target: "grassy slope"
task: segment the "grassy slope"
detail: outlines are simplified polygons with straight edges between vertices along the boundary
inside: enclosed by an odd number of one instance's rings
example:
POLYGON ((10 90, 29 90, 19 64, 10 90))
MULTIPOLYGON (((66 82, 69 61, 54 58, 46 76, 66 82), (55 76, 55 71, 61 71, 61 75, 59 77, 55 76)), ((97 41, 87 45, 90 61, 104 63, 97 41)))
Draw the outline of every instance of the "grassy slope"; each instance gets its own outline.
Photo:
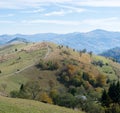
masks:
MULTIPOLYGON (((115 79, 117 78, 116 73, 119 74, 120 66, 120 65, 111 61, 110 60, 100 56, 94 56, 94 54, 91 58, 90 55, 86 54, 82 54, 82 56, 80 57, 78 52, 75 52, 71 49, 64 47, 62 49, 58 49, 57 46, 57 45, 49 43, 38 43, 36 44, 20 44, 11 46, 0 50, 0 55, 3 55, 3 53, 9 57, 12 53, 14 57, 7 60, 1 63, 0 64, 0 70, 2 70, 2 72, 0 75, 0 84, 7 84, 7 88, 4 90, 7 92, 11 92, 9 91, 19 89, 20 85, 20 84, 24 83, 29 80, 34 79, 39 79, 41 82, 41 87, 49 88, 49 86, 48 81, 52 79, 54 82, 55 80, 55 86, 58 87, 62 87, 62 86, 56 79, 55 72, 47 71, 41 71, 35 67, 35 65, 39 60, 39 59, 50 60, 55 60, 61 63, 63 60, 72 61, 73 58, 74 62, 77 62, 78 67, 87 72, 92 73, 96 76, 100 73, 98 72, 100 72, 108 76, 108 78, 115 79), (105 63, 107 63, 110 65, 106 66, 100 67, 92 65, 91 62, 93 60, 101 60, 105 63), (44 58, 48 51, 48 45, 50 49, 49 54, 45 59, 44 58), (19 70, 17 73, 17 69, 21 70, 25 68, 26 67, 28 66, 29 67, 24 70, 19 72, 19 70), (62 52, 67 51, 71 54, 69 55, 67 55, 62 52), (17 52, 13 51, 15 50, 16 47, 18 50, 17 52), (20 51, 23 49, 27 51, 27 52, 24 51, 20 51), (18 60, 18 59, 20 55, 21 59, 18 60)), ((1 92, 3 89, 1 86, 0 88, 1 92)))
POLYGON ((114 80, 118 78, 119 74, 120 70, 119 72, 120 68, 120 64, 112 61, 108 58, 106 58, 102 56, 93 56, 93 59, 96 61, 101 60, 99 61, 103 61, 104 65, 105 64, 107 63, 108 65, 107 66, 105 65, 103 67, 97 67, 100 72, 106 75, 109 79, 114 80))
POLYGON ((84 112, 76 111, 62 107, 57 106, 53 105, 46 104, 36 101, 31 100, 19 99, 14 99, 0 96, 0 113, 82 113, 84 112))
MULTIPOLYGON (((36 45, 42 45, 40 44, 19 44, 15 45, 9 46, 5 48, 0 50, 0 56, 4 55, 5 56, 3 57, 8 59, 0 63, 0 69, 2 72, 0 75, 0 84, 7 84, 7 90, 6 88, 7 92, 8 92, 14 89, 18 89, 20 85, 20 83, 23 83, 27 81, 28 79, 25 77, 21 75, 20 77, 16 77, 18 68, 20 70, 21 70, 25 68, 30 66, 35 65, 35 63, 39 61, 39 59, 44 57, 47 52, 47 48, 46 45, 43 47, 39 47, 36 45), (15 48, 19 49, 17 50, 19 51, 14 52, 15 48), (39 49, 34 50, 35 48, 36 47, 39 49), (27 51, 22 51, 22 49, 26 50, 27 51), (21 57, 21 59, 18 58, 21 57)), ((2 90, 1 86, 0 89, 2 90)))

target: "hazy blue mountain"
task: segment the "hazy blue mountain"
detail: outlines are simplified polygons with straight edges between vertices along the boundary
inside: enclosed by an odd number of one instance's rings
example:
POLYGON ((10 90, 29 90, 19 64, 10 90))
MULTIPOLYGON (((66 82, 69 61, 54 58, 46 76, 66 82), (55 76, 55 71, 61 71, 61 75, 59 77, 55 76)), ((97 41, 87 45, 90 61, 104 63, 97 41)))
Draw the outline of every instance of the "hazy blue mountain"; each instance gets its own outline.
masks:
POLYGON ((11 40, 11 35, 1 35, 0 38, 0 44, 4 44, 8 41, 11 40))
POLYGON ((113 58, 114 59, 120 63, 120 47, 115 47, 117 48, 109 49, 109 50, 102 53, 100 55, 107 57, 113 58))
POLYGON ((86 48, 88 51, 92 51, 97 54, 100 53, 102 53, 104 51, 118 46, 119 48, 120 44, 120 32, 112 32, 98 29, 90 32, 84 33, 75 32, 75 33, 62 34, 48 33, 43 33, 31 35, 23 35, 19 34, 13 35, 1 35, 0 37, 0 41, 2 44, 6 43, 11 40, 17 37, 26 39, 28 41, 32 42, 49 41, 54 42, 58 44, 68 45, 68 46, 76 49, 79 50, 86 48))
POLYGON ((26 43, 30 42, 26 39, 17 37, 7 42, 7 44, 16 43, 26 43))

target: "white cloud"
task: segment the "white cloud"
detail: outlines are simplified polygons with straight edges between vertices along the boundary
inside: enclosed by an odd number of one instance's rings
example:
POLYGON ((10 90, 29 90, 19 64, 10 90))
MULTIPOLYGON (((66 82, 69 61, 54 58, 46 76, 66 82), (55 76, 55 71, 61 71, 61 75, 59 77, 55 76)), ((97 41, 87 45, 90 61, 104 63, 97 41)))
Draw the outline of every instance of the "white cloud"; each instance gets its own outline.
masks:
POLYGON ((7 32, 11 31, 13 34, 13 30, 14 32, 18 33, 19 32, 24 33, 22 32, 27 32, 28 34, 31 33, 48 32, 56 32, 60 33, 73 32, 78 32, 82 31, 83 32, 90 31, 94 29, 103 29, 113 31, 120 31, 120 24, 119 22, 120 18, 115 17, 111 17, 109 18, 94 19, 90 18, 92 19, 87 19, 79 21, 63 20, 41 20, 43 19, 34 20, 30 19, 32 20, 15 21, 0 20, 0 24, 4 24, 2 25, 6 26, 4 31, 2 28, 1 29, 1 30, 2 34, 7 31, 7 32), (15 28, 15 31, 12 29, 14 29, 13 25, 16 25, 14 26, 19 29, 16 30, 15 28), (9 30, 6 30, 7 29, 9 30), (2 31, 3 30, 3 32, 2 31))
POLYGON ((35 13, 39 13, 44 11, 44 9, 36 9, 38 10, 34 10, 31 12, 35 13))
POLYGON ((46 10, 42 8, 38 8, 40 9, 31 10, 23 11, 20 12, 23 13, 40 13, 46 10))
POLYGON ((20 23, 25 24, 52 24, 65 25, 69 25, 80 26, 78 25, 85 26, 83 25, 87 26, 85 25, 89 26, 98 27, 98 28, 102 26, 103 28, 109 26, 107 27, 111 26, 115 26, 119 25, 120 27, 120 24, 118 24, 119 22, 119 18, 115 17, 110 17, 112 18, 108 18, 94 19, 88 19, 80 21, 76 21, 64 20, 39 20, 41 19, 35 20, 24 20, 20 23))
POLYGON ((0 3, 0 9, 4 8, 15 9, 18 7, 18 6, 12 3, 12 2, 1 0, 0 3))
POLYGON ((120 0, 81 0, 83 1, 76 0, 76 2, 71 2, 75 5, 81 6, 85 6, 98 7, 120 7, 120 0))
POLYGON ((106 26, 115 26, 116 24, 116 27, 119 22, 119 18, 115 17, 110 17, 112 18, 108 18, 96 19, 92 19, 84 20, 83 19, 82 24, 87 24, 93 26, 99 26, 97 27, 103 26, 103 28, 106 26))
POLYGON ((0 15, 0 18, 5 17, 11 17, 15 15, 13 14, 3 14, 5 15, 0 15))
POLYGON ((76 12, 80 13, 85 11, 87 10, 83 8, 73 7, 68 5, 64 5, 58 4, 56 5, 58 6, 71 11, 72 12, 76 12))
POLYGON ((4 20, 0 20, 0 24, 9 24, 16 23, 14 21, 4 20))
POLYGON ((120 0, 0 0, 0 8, 10 8, 14 9, 21 8, 39 7, 46 4, 51 4, 51 5, 55 3, 67 5, 72 6, 70 5, 79 6, 84 6, 99 7, 120 7, 120 0))
POLYGON ((66 14, 71 13, 71 11, 59 10, 61 11, 55 11, 48 13, 45 14, 45 16, 62 16, 66 14))
POLYGON ((82 24, 78 21, 71 21, 57 20, 25 20, 20 23, 25 24, 52 24, 65 25, 76 25, 74 26, 79 25, 82 24))
POLYGON ((72 0, 5 0, 7 1, 3 0, 0 0, 0 8, 4 8, 15 9, 20 9, 29 8, 33 7, 31 8, 35 7, 33 8, 37 7, 41 7, 39 6, 52 3, 61 3, 72 2, 72 0))
POLYGON ((119 21, 120 19, 116 17, 110 17, 112 18, 108 18, 94 19, 88 19, 84 20, 81 22, 81 26, 85 27, 84 26, 86 27, 84 28, 90 30, 88 31, 95 29, 104 29, 114 31, 120 31, 120 25, 119 21))
POLYGON ((86 11, 86 9, 75 7, 73 7, 65 5, 56 4, 56 6, 61 7, 59 8, 63 8, 61 10, 57 11, 50 12, 45 14, 45 16, 62 16, 66 14, 75 13, 80 13, 86 11))

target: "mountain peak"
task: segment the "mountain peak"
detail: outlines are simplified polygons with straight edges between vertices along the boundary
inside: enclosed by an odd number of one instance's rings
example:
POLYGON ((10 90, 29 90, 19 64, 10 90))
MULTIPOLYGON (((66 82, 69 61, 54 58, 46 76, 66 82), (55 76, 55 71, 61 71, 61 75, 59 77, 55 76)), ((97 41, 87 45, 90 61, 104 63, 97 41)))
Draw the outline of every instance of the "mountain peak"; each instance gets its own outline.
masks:
POLYGON ((94 30, 89 32, 93 32, 98 34, 101 33, 99 34, 104 33, 109 32, 109 31, 101 29, 96 29, 94 30))

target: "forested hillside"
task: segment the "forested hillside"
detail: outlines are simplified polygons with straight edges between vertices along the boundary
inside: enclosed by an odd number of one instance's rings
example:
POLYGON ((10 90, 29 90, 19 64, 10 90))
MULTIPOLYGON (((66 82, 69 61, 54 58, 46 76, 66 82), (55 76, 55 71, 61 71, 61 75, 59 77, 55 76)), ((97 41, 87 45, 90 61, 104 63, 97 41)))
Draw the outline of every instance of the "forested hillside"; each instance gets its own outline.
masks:
MULTIPOLYGON (((78 51, 67 46, 59 45, 51 43, 46 42, 38 43, 28 43, 24 42, 26 43, 13 44, 1 47, 0 50, 0 89, 1 95, 17 98, 30 99, 39 101, 45 103, 53 104, 66 107, 73 109, 81 110, 88 113, 105 113, 105 108, 102 104, 101 98, 104 90, 107 92, 111 84, 118 81, 120 76, 120 65, 112 60, 104 57, 94 55, 92 52, 87 52, 85 48, 81 51, 78 51)), ((119 113, 119 108, 109 108, 107 110, 116 109, 116 113, 119 113)), ((112 105, 114 101, 109 104, 112 105)), ((118 105, 119 107, 119 103, 115 103, 118 105)))

